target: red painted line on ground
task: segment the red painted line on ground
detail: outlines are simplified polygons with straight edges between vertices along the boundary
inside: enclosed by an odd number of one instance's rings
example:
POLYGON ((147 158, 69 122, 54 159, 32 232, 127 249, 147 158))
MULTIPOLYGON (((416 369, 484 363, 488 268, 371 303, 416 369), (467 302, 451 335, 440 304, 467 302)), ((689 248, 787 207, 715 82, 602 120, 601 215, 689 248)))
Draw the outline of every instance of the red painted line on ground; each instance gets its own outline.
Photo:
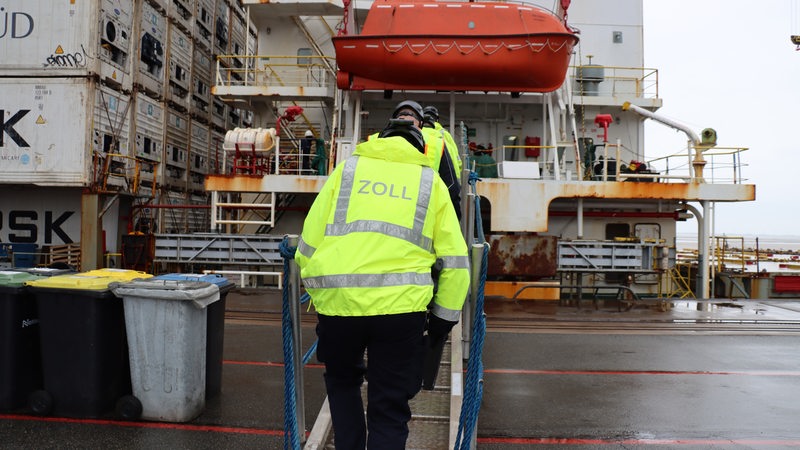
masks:
POLYGON ((534 370, 512 369, 485 369, 483 373, 510 374, 535 375, 734 375, 757 376, 782 376, 793 377, 800 376, 800 371, 662 371, 658 370, 648 371, 630 371, 608 370, 534 370))
POLYGON ((227 433, 255 435, 282 436, 285 432, 282 430, 266 430, 262 429, 230 427, 207 425, 196 425, 176 423, 152 422, 143 422, 123 421, 99 419, 86 419, 55 417, 45 417, 9 414, 0 414, 0 420, 9 420, 28 421, 90 425, 107 425, 125 427, 145 428, 154 429, 170 429, 192 431, 227 433))
POLYGON ((771 439, 767 440, 747 439, 626 439, 619 440, 611 439, 589 439, 567 438, 484 438, 478 437, 476 443, 483 444, 526 445, 679 445, 702 446, 729 446, 736 445, 760 447, 769 446, 800 446, 800 440, 783 440, 771 439))
MULTIPOLYGON (((273 362, 269 361, 265 362, 255 361, 240 361, 224 360, 223 362, 224 364, 237 365, 261 366, 268 367, 284 367, 285 364, 282 362, 273 362)), ((307 364, 303 367, 310 368, 324 368, 324 365, 320 364, 307 364)))

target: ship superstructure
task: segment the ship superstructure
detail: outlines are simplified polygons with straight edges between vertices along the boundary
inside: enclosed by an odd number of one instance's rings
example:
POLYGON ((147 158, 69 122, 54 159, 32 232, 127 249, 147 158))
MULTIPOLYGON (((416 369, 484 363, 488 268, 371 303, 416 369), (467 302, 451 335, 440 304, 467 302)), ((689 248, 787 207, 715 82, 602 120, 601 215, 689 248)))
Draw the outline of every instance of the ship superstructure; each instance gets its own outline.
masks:
MULTIPOLYGON (((0 241, 36 243, 40 249, 79 245, 83 265, 99 268, 119 254, 128 264, 139 255, 154 256, 155 264, 196 264, 239 273, 264 272, 277 258, 236 265, 237 255, 227 243, 239 236, 279 236, 300 231, 305 213, 330 170, 352 152, 356 144, 384 127, 395 104, 408 98, 439 109, 441 122, 459 143, 464 162, 469 164, 470 143, 492 149, 501 176, 476 183, 484 230, 491 245, 488 294, 512 295, 524 285, 533 296, 562 296, 557 286, 621 285, 648 295, 669 295, 674 288, 676 222, 696 219, 703 243, 715 203, 755 200, 755 188, 743 178, 742 148, 718 146, 713 130, 691 130, 658 117, 658 70, 644 67, 642 1, 528 2, 521 7, 552 16, 565 32, 514 41, 496 36, 515 33, 514 27, 482 26, 481 12, 448 15, 455 23, 445 34, 409 38, 408 30, 386 29, 388 40, 366 44, 382 46, 387 54, 411 51, 399 76, 381 79, 350 62, 346 73, 337 65, 336 39, 360 36, 372 9, 482 8, 482 2, 423 2, 163 0, 159 1, 97 0, 85 5, 48 6, 49 2, 11 2, 6 11, 18 20, 2 42, 4 51, 20 57, 0 66, 4 93, 1 174, 5 190, 0 241), (563 83, 537 84, 490 82, 501 76, 490 56, 513 51, 558 55, 569 45, 563 83), (687 132, 687 149, 676 155, 645 147, 644 120, 656 120, 687 132), (438 74, 435 54, 478 56, 438 74), (441 82, 441 76, 469 80, 467 85, 441 82), (457 20, 476 31, 459 36, 457 20), (171 240, 173 246, 159 250, 156 241, 171 240), (203 252, 220 244, 223 255, 203 252), (425 65, 413 65, 414 57, 425 58, 425 65), (51 38, 41 34, 50 22, 51 38)), ((515 81, 538 74, 525 65, 509 67, 515 81)), ((700 259, 710 252, 700 243, 700 259)), ((523 21, 523 33, 535 34, 523 21)), ((699 296, 708 283, 699 282, 699 296)))

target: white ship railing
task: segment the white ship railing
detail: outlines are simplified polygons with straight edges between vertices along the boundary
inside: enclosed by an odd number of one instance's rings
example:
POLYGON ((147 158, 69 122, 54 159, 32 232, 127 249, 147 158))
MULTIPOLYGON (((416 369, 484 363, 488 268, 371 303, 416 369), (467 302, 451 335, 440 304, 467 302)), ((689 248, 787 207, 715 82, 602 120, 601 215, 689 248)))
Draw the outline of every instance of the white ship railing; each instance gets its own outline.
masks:
MULTIPOLYGON (((524 178, 548 180, 560 179, 568 181, 579 179, 590 181, 650 181, 666 183, 685 183, 693 180, 692 163, 686 152, 644 160, 647 170, 638 172, 632 172, 625 170, 638 162, 622 160, 622 145, 607 143, 594 161, 590 161, 587 168, 574 169, 574 161, 565 158, 571 151, 571 145, 545 146, 508 145, 500 148, 496 155, 499 168, 505 162, 520 162, 528 165, 531 173, 527 176, 504 176, 501 169, 500 178, 524 178), (557 154, 560 159, 558 166, 563 171, 558 179, 552 171, 554 158, 557 154), (539 157, 524 157, 525 150, 538 150, 539 157)), ((741 153, 749 149, 744 147, 712 147, 701 152, 706 162, 703 174, 703 182, 719 184, 742 184, 748 180, 742 176, 742 169, 748 165, 742 162, 741 153)))

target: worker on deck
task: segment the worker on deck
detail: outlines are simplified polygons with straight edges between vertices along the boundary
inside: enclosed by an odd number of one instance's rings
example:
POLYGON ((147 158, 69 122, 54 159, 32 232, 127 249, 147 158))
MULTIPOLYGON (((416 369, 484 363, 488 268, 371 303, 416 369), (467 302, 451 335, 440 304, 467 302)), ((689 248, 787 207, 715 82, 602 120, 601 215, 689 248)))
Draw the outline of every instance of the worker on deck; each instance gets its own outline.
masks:
POLYGON ((469 150, 473 152, 469 159, 469 163, 471 167, 474 166, 474 170, 479 178, 498 178, 497 161, 492 157, 493 149, 490 143, 488 149, 481 145, 474 145, 474 143, 470 143, 469 150))
POLYGON ((358 145, 353 155, 334 169, 309 210, 295 256, 304 284, 318 315, 318 359, 325 364, 325 380, 334 431, 334 444, 337 449, 405 449, 411 415, 409 401, 420 390, 422 379, 422 362, 426 349, 426 339, 444 338, 459 319, 469 283, 467 248, 445 184, 432 170, 421 132, 408 120, 393 120, 378 136, 358 145), (435 295, 431 269, 438 258, 442 263, 435 295), (366 377, 368 381, 366 424, 360 386, 366 377))
POLYGON ((452 204, 460 222, 461 216, 461 198, 460 194, 461 188, 459 172, 456 168, 455 162, 451 157, 448 151, 445 151, 445 142, 441 137, 441 133, 437 132, 432 128, 423 128, 424 114, 422 107, 415 101, 408 100, 399 103, 395 108, 391 118, 396 118, 411 120, 416 128, 422 131, 426 147, 425 152, 431 162, 431 167, 437 172, 448 188, 452 204))
POLYGON ((311 173, 312 169, 311 161, 313 156, 312 151, 315 142, 315 138, 312 130, 306 130, 303 138, 300 142, 301 168, 299 174, 304 175, 311 173))
POLYGON ((461 178, 462 164, 461 157, 459 153, 458 147, 450 132, 439 123, 439 113, 437 108, 433 106, 427 106, 423 108, 424 122, 423 126, 426 127, 430 126, 438 132, 444 142, 445 148, 454 164, 458 180, 461 178))

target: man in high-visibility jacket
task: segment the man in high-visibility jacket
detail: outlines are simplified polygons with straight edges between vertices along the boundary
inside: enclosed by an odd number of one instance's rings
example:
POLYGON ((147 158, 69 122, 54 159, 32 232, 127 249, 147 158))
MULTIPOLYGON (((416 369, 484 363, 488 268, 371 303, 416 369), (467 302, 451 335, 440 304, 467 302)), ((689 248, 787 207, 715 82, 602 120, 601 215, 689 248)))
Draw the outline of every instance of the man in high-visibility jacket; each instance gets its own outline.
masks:
POLYGON ((421 388, 423 359, 426 349, 425 340, 445 336, 459 319, 469 284, 467 249, 445 185, 430 167, 421 133, 406 121, 394 121, 375 138, 359 144, 351 157, 336 167, 316 198, 306 218, 295 258, 301 269, 301 276, 318 315, 318 359, 326 364, 325 380, 337 449, 404 449, 408 435, 409 401, 421 388), (438 259, 443 261, 435 296, 430 269, 438 259), (366 376, 369 381, 366 425, 360 388, 366 376))
POLYGON ((426 127, 429 123, 433 129, 437 131, 444 144, 444 148, 448 153, 450 158, 453 162, 458 179, 460 180, 462 169, 462 164, 461 157, 459 153, 458 147, 450 132, 439 123, 439 113, 437 108, 433 106, 427 106, 423 108, 424 123, 426 127))
POLYGON ((411 120, 416 128, 422 131, 425 144, 425 154, 431 162, 431 167, 437 172, 448 188, 452 203, 458 218, 461 219, 461 197, 460 170, 456 167, 460 167, 458 159, 453 160, 449 152, 445 150, 445 142, 442 134, 431 128, 424 128, 424 114, 423 109, 416 101, 407 100, 397 104, 391 118, 411 120))

